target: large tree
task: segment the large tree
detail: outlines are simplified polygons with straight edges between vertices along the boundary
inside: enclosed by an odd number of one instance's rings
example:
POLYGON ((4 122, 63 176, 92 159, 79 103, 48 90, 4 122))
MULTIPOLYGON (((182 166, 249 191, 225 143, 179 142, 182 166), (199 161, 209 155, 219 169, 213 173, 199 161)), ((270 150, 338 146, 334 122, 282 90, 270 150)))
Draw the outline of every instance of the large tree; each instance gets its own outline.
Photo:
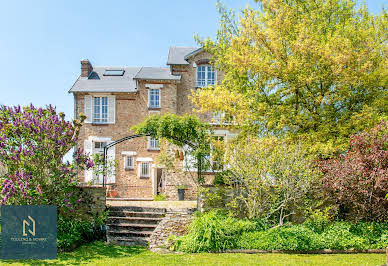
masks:
POLYGON ((199 90, 195 93, 193 99, 202 112, 215 111, 224 111, 227 117, 233 117, 240 128, 255 134, 268 134, 296 138, 312 143, 312 149, 323 154, 343 151, 347 146, 348 136, 373 125, 388 113, 387 94, 388 75, 386 54, 387 50, 387 15, 385 11, 375 16, 371 15, 364 5, 358 9, 354 0, 317 0, 295 1, 264 0, 257 1, 259 6, 257 10, 250 7, 244 9, 236 20, 232 11, 220 6, 221 18, 221 26, 215 39, 199 40, 200 44, 213 56, 213 64, 220 70, 225 72, 225 78, 220 85, 199 90))

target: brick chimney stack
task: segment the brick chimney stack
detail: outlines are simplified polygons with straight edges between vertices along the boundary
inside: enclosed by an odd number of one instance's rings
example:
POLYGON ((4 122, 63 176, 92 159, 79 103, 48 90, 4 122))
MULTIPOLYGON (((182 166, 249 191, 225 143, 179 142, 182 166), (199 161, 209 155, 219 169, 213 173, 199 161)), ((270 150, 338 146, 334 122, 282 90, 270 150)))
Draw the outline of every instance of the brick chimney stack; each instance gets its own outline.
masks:
POLYGON ((91 72, 92 72, 93 68, 91 64, 88 59, 82 59, 81 62, 81 77, 88 77, 91 72))

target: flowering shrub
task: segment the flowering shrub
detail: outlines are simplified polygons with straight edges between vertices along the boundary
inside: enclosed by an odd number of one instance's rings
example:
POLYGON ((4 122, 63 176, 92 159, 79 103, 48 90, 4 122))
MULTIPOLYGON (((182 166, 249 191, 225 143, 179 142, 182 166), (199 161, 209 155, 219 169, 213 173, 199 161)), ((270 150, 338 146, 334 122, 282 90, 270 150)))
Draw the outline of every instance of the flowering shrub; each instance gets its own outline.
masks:
POLYGON ((333 199, 335 199, 344 218, 352 220, 381 221, 388 221, 388 202, 385 198, 388 188, 388 153, 387 148, 388 144, 387 123, 383 122, 370 130, 363 132, 350 138, 350 148, 346 155, 342 155, 337 158, 321 162, 320 167, 325 175, 323 181, 324 186, 329 192, 333 199))
POLYGON ((66 121, 63 113, 57 114, 55 108, 50 105, 46 108, 36 108, 31 105, 27 107, 16 106, 12 107, 0 106, 0 169, 0 186, 1 191, 0 204, 31 204, 56 205, 60 210, 72 212, 74 204, 79 202, 74 189, 77 183, 76 176, 78 170, 88 169, 94 165, 80 149, 75 149, 72 163, 63 162, 64 155, 75 147, 80 128, 86 116, 81 115, 79 119, 72 122, 66 121))

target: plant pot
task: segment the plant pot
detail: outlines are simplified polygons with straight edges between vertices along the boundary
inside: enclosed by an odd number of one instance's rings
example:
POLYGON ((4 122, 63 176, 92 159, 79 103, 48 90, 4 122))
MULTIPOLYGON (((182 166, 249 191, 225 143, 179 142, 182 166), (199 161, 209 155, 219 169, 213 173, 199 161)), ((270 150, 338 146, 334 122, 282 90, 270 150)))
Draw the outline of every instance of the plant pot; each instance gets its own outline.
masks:
POLYGON ((178 199, 181 201, 185 200, 184 199, 185 189, 178 189, 178 199))
POLYGON ((114 198, 117 196, 118 192, 115 190, 111 190, 113 191, 109 191, 109 197, 114 198))

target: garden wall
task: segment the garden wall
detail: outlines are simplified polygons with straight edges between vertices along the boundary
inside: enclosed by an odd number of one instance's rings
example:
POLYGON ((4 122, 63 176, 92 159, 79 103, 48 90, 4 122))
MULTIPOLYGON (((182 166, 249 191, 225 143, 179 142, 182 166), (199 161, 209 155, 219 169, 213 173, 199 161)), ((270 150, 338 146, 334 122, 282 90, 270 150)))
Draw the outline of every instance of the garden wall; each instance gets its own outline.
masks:
POLYGON ((76 210, 75 213, 79 213, 85 218, 92 218, 94 215, 103 213, 106 208, 105 203, 106 205, 106 188, 98 186, 79 186, 78 188, 80 195, 80 199, 81 201, 76 210))
POLYGON ((166 241, 171 235, 182 236, 188 234, 188 226, 193 219, 192 212, 191 210, 178 210, 180 211, 174 210, 176 211, 167 211, 166 215, 163 219, 158 225, 152 234, 149 241, 149 249, 154 250, 160 248, 164 248, 166 245, 166 241))

